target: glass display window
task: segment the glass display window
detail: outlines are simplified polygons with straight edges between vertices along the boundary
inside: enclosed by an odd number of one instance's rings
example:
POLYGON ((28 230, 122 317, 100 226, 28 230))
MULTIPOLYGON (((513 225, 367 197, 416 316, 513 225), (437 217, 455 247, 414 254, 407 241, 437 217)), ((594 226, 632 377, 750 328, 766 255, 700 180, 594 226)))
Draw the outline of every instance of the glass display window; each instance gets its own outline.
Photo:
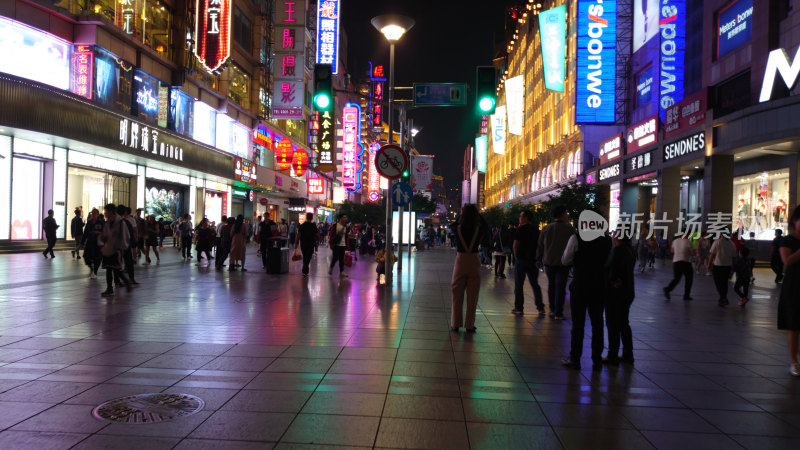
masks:
POLYGON ((773 240, 775 229, 782 229, 785 235, 787 230, 789 191, 789 168, 780 170, 760 172, 735 178, 733 184, 733 204, 734 220, 733 229, 742 231, 745 236, 749 236, 751 232, 755 233, 755 238, 759 240, 773 240))
POLYGON ((171 222, 177 219, 183 210, 184 194, 183 189, 164 185, 152 184, 148 184, 146 191, 145 206, 145 215, 154 215, 156 219, 162 218, 166 221, 171 222))
POLYGON ((172 89, 170 93, 169 128, 184 136, 193 137, 194 108, 195 99, 187 94, 177 89, 172 89))
POLYGON ((250 105, 250 76, 235 65, 231 65, 228 70, 229 82, 228 97, 244 108, 249 109, 250 105))
POLYGON ((109 203, 120 204, 130 204, 130 178, 111 174, 104 172, 71 165, 68 169, 67 186, 67 210, 69 218, 77 207, 82 210, 84 221, 88 218, 92 209, 96 208, 102 214, 105 205, 109 203))
POLYGON ((39 160, 17 157, 13 157, 12 170, 11 224, 11 240, 21 240, 42 239, 41 223, 44 217, 42 213, 42 191, 43 163, 39 160))
POLYGON ((133 65, 119 58, 115 55, 95 45, 95 80, 94 87, 95 91, 94 100, 99 103, 114 110, 129 114, 131 110, 133 75, 133 65))
POLYGON ((138 15, 141 25, 143 43, 163 56, 167 58, 171 58, 171 35, 172 13, 162 2, 155 0, 140 0, 142 7, 142 12, 138 15))

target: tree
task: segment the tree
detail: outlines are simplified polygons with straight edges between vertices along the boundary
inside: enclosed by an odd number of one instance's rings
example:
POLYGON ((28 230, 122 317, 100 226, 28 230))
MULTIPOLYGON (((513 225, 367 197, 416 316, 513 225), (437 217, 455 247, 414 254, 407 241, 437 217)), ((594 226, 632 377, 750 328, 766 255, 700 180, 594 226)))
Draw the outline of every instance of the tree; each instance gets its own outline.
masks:
POLYGON ((506 222, 505 217, 505 210, 503 206, 499 205, 496 205, 485 209, 481 214, 486 221, 490 227, 500 227, 506 222))
POLYGON ((336 213, 339 214, 346 214, 351 222, 356 223, 367 223, 379 225, 385 223, 385 212, 382 203, 358 203, 349 201, 345 201, 338 205, 336 213))
MULTIPOLYGON (((569 213, 573 221, 577 220, 581 212, 586 209, 593 208, 601 209, 601 205, 605 205, 607 200, 603 192, 595 185, 575 182, 575 180, 562 187, 558 195, 551 195, 548 200, 543 203, 543 208, 549 216, 553 208, 559 205, 564 205, 569 213)), ((550 217, 546 218, 549 222, 550 217)))
POLYGON ((419 194, 415 194, 412 199, 411 204, 411 209, 419 214, 432 214, 436 212, 436 204, 425 196, 419 194))

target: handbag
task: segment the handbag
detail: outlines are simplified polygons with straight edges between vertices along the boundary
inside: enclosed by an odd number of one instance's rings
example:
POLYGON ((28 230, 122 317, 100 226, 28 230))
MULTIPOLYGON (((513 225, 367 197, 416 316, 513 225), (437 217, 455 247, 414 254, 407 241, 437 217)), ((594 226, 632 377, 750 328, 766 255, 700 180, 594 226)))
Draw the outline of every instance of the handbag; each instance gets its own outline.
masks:
POLYGON ((298 261, 302 259, 302 255, 300 254, 296 248, 295 248, 294 252, 291 258, 292 261, 298 261))
POLYGON ((344 263, 346 267, 352 267, 354 263, 353 254, 351 251, 345 251, 344 263))

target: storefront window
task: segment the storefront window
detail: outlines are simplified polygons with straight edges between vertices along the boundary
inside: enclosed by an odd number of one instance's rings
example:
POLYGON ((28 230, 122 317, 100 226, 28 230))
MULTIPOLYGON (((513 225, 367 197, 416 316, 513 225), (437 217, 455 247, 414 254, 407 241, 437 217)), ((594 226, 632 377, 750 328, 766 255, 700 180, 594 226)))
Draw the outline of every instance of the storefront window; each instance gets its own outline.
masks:
POLYGON ((234 31, 233 36, 235 41, 245 50, 249 53, 252 51, 252 26, 250 21, 246 16, 239 8, 234 8, 234 31))
POLYGON ((36 160, 18 157, 14 157, 12 165, 11 232, 11 240, 42 239, 40 224, 42 220, 42 178, 43 162, 36 160))
POLYGON ((176 220, 183 210, 184 193, 182 189, 168 186, 157 185, 148 183, 146 191, 145 206, 145 215, 154 215, 156 219, 162 218, 166 221, 170 222, 176 220))
POLYGON ((761 240, 773 240, 775 229, 782 229, 786 234, 789 193, 789 169, 777 170, 779 171, 765 172, 734 178, 734 195, 733 202, 734 220, 733 229, 741 230, 746 238, 751 232, 755 233, 755 238, 761 240))
POLYGON ((67 187, 67 211, 71 219, 72 213, 76 208, 82 209, 84 220, 89 218, 91 210, 95 208, 102 214, 104 206, 109 203, 120 204, 128 204, 130 200, 130 178, 110 174, 105 172, 78 167, 70 166, 68 170, 67 187))
POLYGON ((249 109, 249 104, 250 100, 249 95, 250 76, 235 65, 231 65, 229 68, 229 82, 228 97, 243 107, 249 109))
POLYGON ((194 112, 193 135, 194 139, 210 146, 214 146, 216 142, 216 110, 207 104, 197 100, 194 104, 194 112))
POLYGON ((193 137, 194 106, 195 100, 190 96, 174 88, 170 94, 170 103, 169 128, 184 136, 193 137))
POLYGON ((171 43, 170 34, 172 18, 172 13, 164 4, 156 0, 141 0, 143 11, 139 14, 144 44, 151 48, 166 58, 170 58, 171 54, 171 43))

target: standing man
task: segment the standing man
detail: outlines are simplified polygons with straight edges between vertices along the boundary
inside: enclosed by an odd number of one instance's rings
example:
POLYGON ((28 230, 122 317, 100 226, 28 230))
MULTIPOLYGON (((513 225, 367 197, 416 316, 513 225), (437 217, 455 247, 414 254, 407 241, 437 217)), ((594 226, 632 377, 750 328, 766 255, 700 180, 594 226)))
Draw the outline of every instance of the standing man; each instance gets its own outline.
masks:
MULTIPOLYGON (((145 243, 145 237, 147 233, 147 226, 146 222, 142 216, 142 209, 138 207, 135 213, 135 218, 133 222, 136 228, 136 242, 131 246, 135 248, 134 258, 137 262, 141 255, 144 251, 145 243)), ((130 207, 128 212, 130 215, 130 207)))
POLYGON ((343 214, 339 214, 337 221, 331 228, 329 239, 330 246, 333 251, 333 254, 330 266, 328 271, 329 275, 332 274, 334 268, 337 262, 339 263, 339 271, 340 277, 348 277, 344 272, 344 267, 345 253, 347 249, 348 230, 347 223, 347 215, 343 214))
POLYGON ((539 236, 536 257, 539 264, 544 266, 548 281, 548 292, 550 312, 549 316, 557 320, 564 320, 563 311, 566 294, 566 285, 570 268, 562 263, 562 258, 569 240, 575 233, 575 229, 568 223, 569 215, 566 206, 560 205, 554 208, 552 214, 554 221, 545 227, 539 236))
MULTIPOLYGON (((117 205, 117 215, 123 218, 122 225, 128 227, 128 239, 125 243, 122 252, 125 273, 126 273, 131 284, 135 285, 139 283, 135 281, 134 271, 135 261, 138 257, 139 247, 139 231, 137 219, 131 216, 131 208, 121 205, 117 205)), ((140 210, 137 210, 137 214, 140 214, 140 210)))
POLYGON ((312 257, 315 252, 315 246, 319 239, 319 231, 316 225, 313 221, 313 213, 306 213, 306 221, 298 227, 296 239, 294 245, 295 251, 300 245, 303 259, 303 264, 302 273, 304 277, 307 277, 309 273, 309 265, 312 257))
POLYGON ((780 249, 783 238, 782 236, 783 232, 781 229, 775 229, 775 236, 772 242, 771 257, 771 268, 776 276, 775 283, 782 283, 783 279, 784 266, 781 257, 779 249, 780 249))
POLYGON ((707 265, 707 271, 710 267, 714 282, 719 295, 718 306, 723 307, 729 304, 727 296, 729 286, 728 283, 737 253, 734 243, 728 238, 727 234, 723 233, 714 242, 711 247, 709 259, 707 265))
POLYGON ((692 300, 691 295, 691 289, 693 281, 692 258, 695 253, 688 235, 688 231, 683 231, 685 232, 672 241, 671 247, 673 254, 673 271, 674 275, 672 281, 663 290, 665 297, 670 301, 670 293, 680 281, 681 277, 685 277, 684 294, 683 300, 688 301, 692 300))
POLYGON ((604 346, 604 333, 603 314, 606 298, 606 269, 604 265, 609 258, 612 248, 612 239, 607 236, 601 236, 589 241, 582 239, 579 234, 572 236, 569 240, 562 259, 563 265, 568 266, 572 265, 574 269, 572 282, 570 286, 571 312, 572 320, 570 356, 561 362, 565 367, 576 370, 580 370, 580 362, 583 352, 586 314, 588 310, 592 332, 591 349, 592 371, 600 371, 602 367, 602 354, 604 346))
POLYGON ((263 219, 259 224, 258 234, 259 244, 259 250, 262 260, 263 268, 267 269, 267 259, 268 247, 274 246, 274 238, 278 233, 278 225, 264 212, 263 219))
POLYGON ((533 216, 531 210, 524 210, 519 217, 520 225, 513 238, 512 250, 516 260, 514 293, 515 299, 515 306, 511 313, 518 315, 524 315, 524 284, 527 277, 534 293, 534 300, 540 317, 545 315, 542 291, 538 283, 539 270, 536 261, 536 250, 539 239, 540 232, 536 226, 531 223, 533 216))
POLYGON ((100 238, 102 243, 101 252, 103 264, 106 270, 107 289, 101 295, 104 297, 110 297, 114 296, 114 281, 123 282, 130 291, 130 283, 122 269, 121 258, 121 254, 128 245, 128 241, 130 240, 129 229, 125 224, 123 219, 116 214, 122 208, 123 212, 126 208, 121 205, 107 204, 104 209, 104 212, 106 220, 103 226, 103 230, 100 238))
POLYGON ((54 218, 54 211, 50 209, 47 217, 43 219, 42 225, 45 236, 47 243, 47 248, 43 252, 44 257, 48 259, 48 252, 53 259, 55 257, 53 249, 56 243, 56 231, 60 226, 56 222, 54 218))
POLYGON ((181 252, 183 259, 191 259, 191 248, 192 244, 193 228, 190 215, 188 213, 183 215, 183 221, 178 226, 178 234, 180 237, 181 243, 180 241, 181 252))
POLYGON ((77 207, 74 211, 75 216, 73 218, 71 222, 71 234, 75 242, 75 249, 71 252, 73 257, 76 257, 76 259, 81 259, 80 252, 83 241, 83 235, 84 223, 81 217, 81 209, 77 207))

